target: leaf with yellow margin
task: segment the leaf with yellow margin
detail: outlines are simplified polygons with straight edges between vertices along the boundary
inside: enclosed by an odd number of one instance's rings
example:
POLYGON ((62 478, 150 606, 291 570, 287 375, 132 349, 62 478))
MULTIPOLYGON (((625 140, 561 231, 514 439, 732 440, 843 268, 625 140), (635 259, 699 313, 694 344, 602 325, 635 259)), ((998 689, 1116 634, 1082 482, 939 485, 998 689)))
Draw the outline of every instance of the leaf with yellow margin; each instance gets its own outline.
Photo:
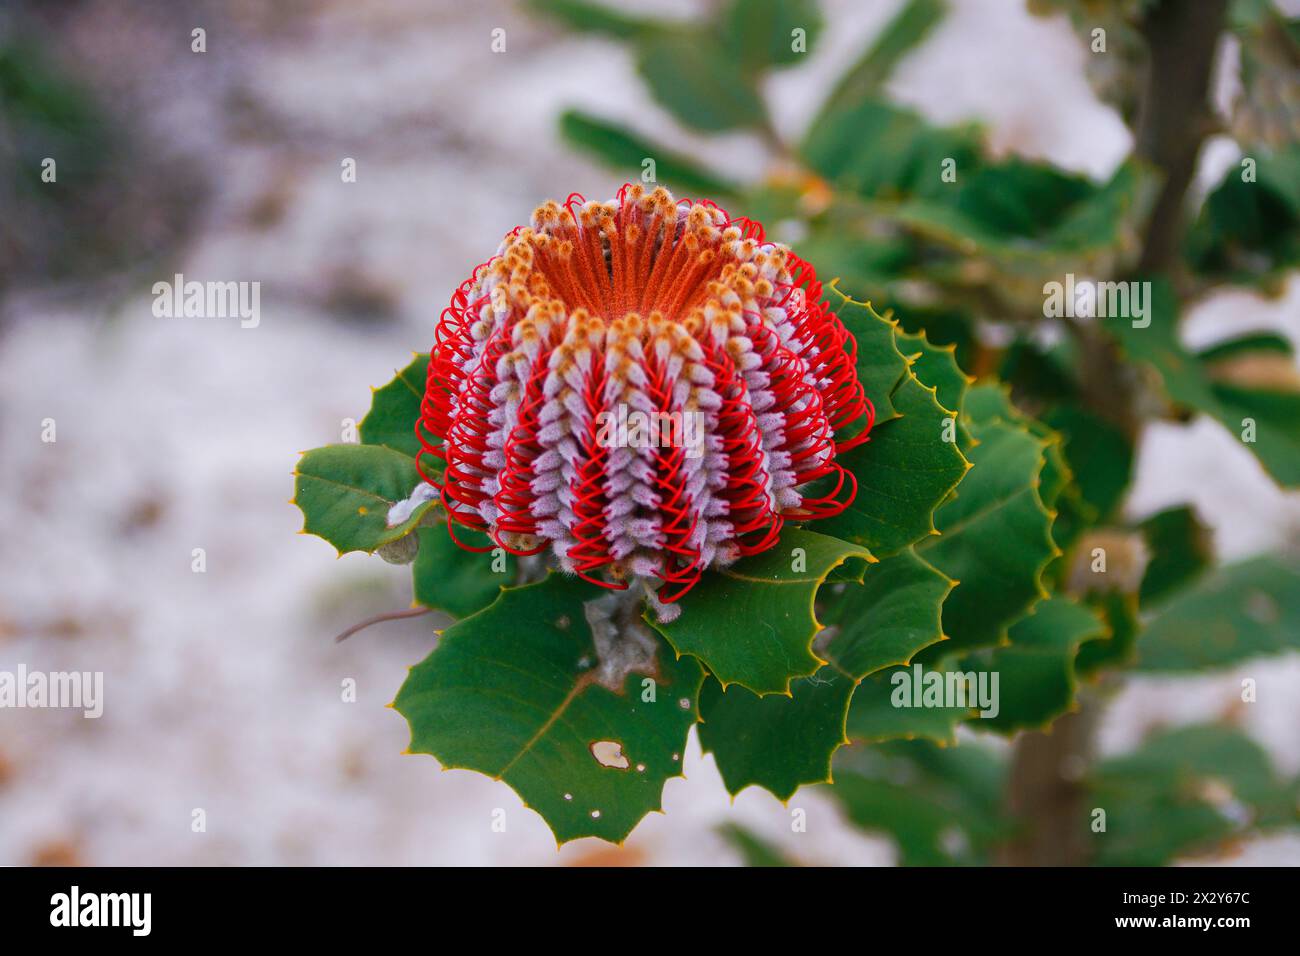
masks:
POLYGON ((681 773, 687 733, 698 718, 697 699, 704 672, 692 657, 678 658, 647 629, 638 629, 642 658, 602 659, 588 614, 592 603, 607 599, 609 593, 575 578, 553 573, 537 584, 504 590, 492 605, 445 630, 435 650, 411 671, 393 703, 412 729, 410 752, 432 754, 446 768, 472 769, 508 783, 548 823, 559 844, 588 835, 620 843, 646 814, 660 809, 664 782, 681 773))
MULTIPOLYGON (((942 651, 1001 644, 1011 624, 1024 615, 1046 593, 1042 583, 1043 573, 1058 551, 1050 533, 1054 517, 1045 506, 1039 492, 1045 465, 1047 440, 1033 433, 1026 425, 991 416, 979 421, 965 418, 974 444, 970 454, 974 466, 951 498, 937 512, 935 518, 940 535, 917 544, 917 553, 959 583, 944 606, 944 626, 953 643, 942 651)), ((966 408, 979 407, 994 386, 976 386, 967 398, 966 408)))
POLYGON ((736 683, 759 695, 788 694, 792 680, 811 675, 825 662, 813 653, 812 642, 820 627, 814 612, 814 600, 831 572, 847 562, 852 573, 874 559, 864 547, 799 528, 786 528, 775 547, 723 569, 707 573, 693 589, 679 601, 682 613, 670 623, 652 622, 679 654, 697 657, 724 687, 736 683))
POLYGON ((887 557, 935 533, 934 511, 949 495, 970 466, 958 446, 954 419, 957 409, 945 409, 936 397, 936 388, 915 376, 902 349, 916 356, 925 349, 903 340, 897 324, 877 315, 868 304, 855 302, 832 289, 830 295, 838 316, 857 341, 858 376, 877 412, 876 423, 868 440, 837 459, 855 476, 858 493, 842 514, 816 522, 817 531, 867 546, 877 557, 887 557))
POLYGON ((847 741, 845 722, 851 696, 865 676, 889 665, 908 661, 917 651, 941 640, 940 608, 953 583, 908 550, 868 567, 861 584, 846 582, 828 586, 827 627, 815 648, 828 662, 813 675, 791 683, 791 696, 772 695, 761 697, 735 684, 724 691, 716 680, 708 680, 702 693, 700 739, 704 751, 713 753, 728 791, 734 794, 750 784, 762 786, 786 801, 800 785, 828 781, 834 750, 847 741))

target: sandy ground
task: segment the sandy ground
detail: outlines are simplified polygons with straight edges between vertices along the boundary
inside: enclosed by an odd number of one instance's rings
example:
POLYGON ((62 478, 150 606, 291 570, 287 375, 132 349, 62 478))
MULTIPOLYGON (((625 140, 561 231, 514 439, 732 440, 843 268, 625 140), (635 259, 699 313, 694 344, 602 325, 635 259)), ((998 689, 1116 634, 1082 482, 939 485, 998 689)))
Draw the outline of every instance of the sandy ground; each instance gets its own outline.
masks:
MULTIPOLYGON (((506 3, 317 2, 302 22, 232 2, 232 33, 211 29, 207 57, 189 59, 188 35, 153 29, 151 55, 176 60, 176 86, 153 92, 155 145, 201 165, 214 188, 195 239, 160 275, 130 276, 125 295, 108 297, 66 288, 27 289, 10 296, 0 358, 0 528, 0 668, 103 670, 107 707, 98 721, 63 710, 0 713, 0 865, 57 860, 101 864, 736 863, 713 829, 727 819, 747 824, 810 862, 890 864, 893 846, 847 827, 829 801, 804 791, 790 805, 808 810, 808 833, 791 834, 789 809, 752 788, 733 802, 693 740, 685 759, 687 778, 667 784, 664 815, 649 818, 620 852, 586 840, 557 851, 546 826, 503 784, 407 755, 405 721, 384 706, 433 640, 428 620, 389 625, 336 647, 329 639, 344 624, 409 601, 406 572, 296 535, 302 518, 288 502, 297 452, 339 439, 343 420, 364 414, 368 386, 383 384, 412 351, 425 349, 448 293, 540 199, 576 190, 599 196, 618 184, 557 142, 553 117, 567 104, 620 116, 741 176, 762 172, 746 136, 704 141, 682 135, 649 100, 622 51, 531 24, 506 3), (234 320, 155 319, 148 286, 176 269, 191 277, 262 281, 261 325, 242 330, 234 320), (489 32, 507 28, 507 53, 489 52, 489 32), (339 181, 344 157, 358 161, 357 183, 339 181), (41 442, 42 420, 57 421, 57 442, 41 442), (507 811, 505 834, 489 827, 495 808, 507 811), (379 318, 338 320, 347 305, 379 318), (339 688, 353 678, 358 700, 345 703, 339 688), (205 550, 206 572, 192 571, 194 548, 205 550), (205 811, 206 832, 192 832, 195 809, 205 811)), ((891 84, 896 96, 938 120, 983 119, 995 144, 1101 177, 1126 154, 1129 135, 1117 117, 1093 98, 1082 76, 1082 51, 1063 22, 1035 20, 1007 0, 965 1, 891 84)), ((1143 443, 1133 515, 1191 499, 1216 526, 1223 553, 1241 556, 1295 537, 1300 499, 1280 493, 1236 441, 1208 423, 1153 428, 1143 443)), ((1127 748, 1158 722, 1202 720, 1229 707, 1243 674, 1259 677, 1260 697, 1245 722, 1289 773, 1300 771, 1300 665, 1292 658, 1190 681, 1135 681, 1118 699, 1103 728, 1106 749, 1127 748)), ((778 77, 770 86, 780 129, 797 134, 817 96, 896 6, 839 1, 826 4, 834 27, 807 67, 778 77)), ((1282 303, 1236 295, 1209 304, 1190 320, 1188 335, 1211 339, 1230 326, 1282 326, 1300 338, 1300 283, 1282 303)), ((1300 859, 1300 839, 1281 837, 1250 844, 1234 860, 1279 863, 1300 859)), ((1232 163, 1230 147, 1206 162, 1232 163)))

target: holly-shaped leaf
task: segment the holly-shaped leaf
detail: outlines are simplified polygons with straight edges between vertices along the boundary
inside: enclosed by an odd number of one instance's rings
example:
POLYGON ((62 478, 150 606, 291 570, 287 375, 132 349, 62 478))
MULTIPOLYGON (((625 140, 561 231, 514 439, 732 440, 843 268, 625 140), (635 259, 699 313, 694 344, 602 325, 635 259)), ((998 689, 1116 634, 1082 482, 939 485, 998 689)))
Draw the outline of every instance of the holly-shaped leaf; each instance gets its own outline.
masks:
POLYGON ((1073 705, 1076 688, 1075 659, 1082 643, 1107 635, 1107 624, 1089 607, 1066 598, 1056 597, 1038 603, 1033 610, 1010 628, 1008 645, 966 656, 957 668, 964 672, 997 674, 996 712, 974 716, 969 722, 975 729, 1011 733, 1018 730, 1042 728, 1066 712, 1073 705))
MULTIPOLYGON (((975 445, 970 454, 974 465, 952 498, 935 513, 939 536, 926 539, 917 546, 918 554, 959 584, 944 605, 944 626, 956 649, 997 644, 1005 638, 1008 627, 1045 594, 1041 579, 1045 568, 1059 552, 1051 536, 1052 517, 1039 495, 1046 443, 1023 424, 1008 422, 998 416, 967 423, 975 445)), ((990 386, 971 388, 966 409, 980 408, 990 395, 990 386)))
POLYGON ((947 675, 954 659, 950 656, 927 665, 915 664, 887 668, 865 678, 855 690, 846 722, 846 735, 852 743, 876 743, 884 741, 924 739, 946 744, 955 743, 956 726, 973 714, 974 703, 964 705, 926 702, 924 696, 924 681, 927 674, 936 673, 947 685, 947 675))
POLYGON ((790 696, 775 694, 761 697, 735 683, 724 691, 716 680, 707 680, 701 695, 700 741, 705 753, 713 753, 726 788, 733 796, 751 784, 761 786, 784 802, 803 784, 830 781, 831 755, 845 740, 844 721, 855 682, 845 674, 820 672, 814 676, 793 682, 790 696))
POLYGON ((895 320, 881 316, 866 302, 859 302, 844 294, 834 284, 827 290, 827 298, 841 322, 856 342, 856 372, 867 396, 875 407, 877 426, 900 416, 892 401, 893 396, 908 375, 908 360, 899 345, 898 338, 902 331, 895 320))
POLYGON ((831 571, 849 561, 855 572, 874 559, 866 549, 829 536, 787 527, 775 547, 723 569, 706 573, 692 590, 680 600, 681 614, 671 622, 654 624, 679 654, 698 657, 724 688, 735 682, 757 694, 789 694, 791 680, 811 675, 825 662, 813 653, 812 642, 820 627, 814 612, 814 600, 831 571))
POLYGON ((1131 480, 1135 452, 1130 441, 1115 427, 1079 405, 1062 404, 1044 416, 1043 423, 1062 436, 1062 449, 1080 498, 1085 506, 1082 513, 1090 517, 1093 522, 1104 519, 1113 514, 1121 502, 1131 480))
POLYGON ((775 695, 761 696, 735 684, 724 690, 714 679, 707 682, 702 693, 700 739, 704 751, 713 753, 728 791, 734 794, 754 783, 786 801, 800 785, 829 781, 832 753, 847 740, 845 722, 851 696, 862 677, 889 665, 908 661, 919 650, 942 639, 940 608, 953 583, 907 550, 868 568, 861 583, 843 582, 828 586, 827 627, 814 647, 827 662, 810 677, 792 681, 789 697, 775 695))
MULTIPOLYGON (((460 619, 493 603, 502 587, 517 581, 517 558, 496 547, 487 535, 467 528, 457 528, 455 537, 477 551, 459 547, 443 520, 417 530, 417 550, 411 565, 414 604, 444 611, 460 619)), ((360 439, 366 444, 385 446, 415 458, 421 448, 414 429, 420 416, 429 359, 428 354, 417 354, 407 367, 397 372, 391 383, 373 391, 371 408, 360 424, 360 439)), ((441 472, 442 461, 426 457, 421 463, 426 471, 441 472)), ((436 506, 421 506, 422 513, 436 506)))
MULTIPOLYGON (((415 604, 444 611, 456 618, 466 617, 488 606, 496 599, 502 588, 515 583, 518 571, 518 559, 501 549, 486 551, 467 551, 454 541, 443 521, 436 526, 418 528, 418 550, 412 564, 413 596, 415 604)), ((459 527, 455 534, 461 541, 481 547, 489 547, 492 541, 484 534, 459 527)))
POLYGON ((382 445, 338 444, 315 449, 304 454, 297 466, 294 503, 304 512, 304 532, 324 538, 342 553, 354 551, 371 552, 413 531, 428 511, 437 504, 436 493, 420 476, 413 458, 382 445))
POLYGON ((823 613, 828 628, 823 647, 828 663, 843 672, 860 678, 894 665, 908 663, 917 652, 944 639, 940 610, 956 583, 919 558, 909 549, 869 567, 859 584, 834 585, 823 613))
MULTIPOLYGON (((877 419, 869 440, 841 457, 841 461, 857 478, 858 491, 851 505, 840 515, 817 522, 818 531, 867 546, 878 557, 887 557, 935 533, 934 511, 964 476, 969 465, 957 446, 956 409, 946 410, 937 400, 935 387, 923 384, 909 368, 908 359, 899 348, 897 324, 874 314, 869 305, 853 301, 833 290, 831 297, 836 312, 858 343, 858 376, 876 409, 877 419)), ((914 342, 907 347, 919 354, 914 342)))
POLYGON ((1194 586, 1174 594, 1148 624, 1138 643, 1139 669, 1149 671, 1189 671, 1212 667, 1225 667, 1249 658, 1300 649, 1300 562, 1286 556, 1265 556, 1217 569, 1200 578, 1194 586))
POLYGON ((506 782, 547 821, 559 843, 590 835, 620 843, 647 813, 660 809, 663 784, 680 773, 687 734, 698 715, 698 694, 704 672, 691 657, 678 658, 647 629, 625 620, 609 632, 609 618, 594 613, 610 594, 574 578, 554 573, 538 584, 505 590, 489 608, 446 629, 433 653, 412 669, 393 705, 411 725, 411 752, 432 754, 446 768, 472 769, 506 782))
POLYGON ((415 422, 420 418, 420 407, 425 392, 429 355, 417 353, 406 367, 396 372, 395 378, 383 387, 372 390, 372 402, 370 410, 360 423, 359 432, 361 443, 386 446, 414 458, 421 449, 414 430, 415 422))
POLYGON ((1009 645, 970 654, 947 654, 932 663, 893 668, 874 675, 861 683, 854 697, 847 722, 848 736, 855 742, 874 742, 902 738, 954 743, 956 726, 966 720, 976 729, 1006 733, 1045 726, 1073 706, 1076 685, 1075 658, 1081 644, 1107 634, 1106 624, 1093 609, 1061 597, 1043 601, 1010 628, 1009 645))
MULTIPOLYGON (((372 405, 358 427, 362 444, 340 444, 327 446, 304 453, 295 472, 295 495, 293 501, 304 513, 304 532, 324 538, 342 553, 354 551, 372 552, 412 532, 438 503, 436 489, 426 483, 417 468, 415 456, 420 448, 413 429, 419 416, 428 362, 428 354, 419 354, 386 385, 372 391, 372 405)), ((442 463, 427 457, 422 461, 426 471, 436 475, 442 463)))
POLYGON ((920 381, 935 388, 936 399, 942 408, 954 413, 963 408, 967 389, 975 380, 963 372, 955 357, 956 345, 938 346, 931 344, 924 333, 908 333, 899 328, 895 333, 897 346, 907 358, 912 371, 920 381))

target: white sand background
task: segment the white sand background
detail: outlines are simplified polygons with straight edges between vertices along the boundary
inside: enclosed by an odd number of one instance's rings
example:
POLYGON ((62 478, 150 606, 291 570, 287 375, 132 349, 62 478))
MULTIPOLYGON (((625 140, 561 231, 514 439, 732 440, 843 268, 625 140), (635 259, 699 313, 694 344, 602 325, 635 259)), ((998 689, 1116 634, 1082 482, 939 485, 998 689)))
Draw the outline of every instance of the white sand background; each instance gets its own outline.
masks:
MULTIPOLYGON (((432 757, 400 755, 409 740, 403 718, 384 706, 433 641, 429 619, 379 627, 336 647, 329 638, 346 624, 410 600, 407 572, 296 534, 302 518, 288 502, 297 452, 339 439, 341 420, 364 415, 369 390, 431 341, 433 324, 453 288, 541 198, 610 194, 620 181, 558 142, 555 117, 566 105, 633 120, 638 128, 743 177, 764 172, 754 140, 738 135, 715 140, 687 137, 650 100, 620 48, 531 21, 508 3, 317 0, 285 6, 300 17, 234 1, 209 28, 207 55, 189 54, 189 33, 147 27, 149 50, 113 49, 111 31, 89 37, 103 55, 172 57, 180 80, 155 90, 146 123, 159 150, 178 149, 206 167, 215 190, 198 234, 175 266, 189 278, 262 282, 261 325, 243 330, 233 320, 155 319, 148 275, 115 298, 57 286, 14 291, 0 336, 0 669, 103 670, 107 705, 97 721, 63 710, 0 710, 0 865, 57 860, 90 864, 731 864, 739 859, 713 832, 722 821, 743 822, 808 862, 891 864, 893 844, 846 826, 831 800, 803 791, 789 805, 808 811, 808 833, 791 833, 789 808, 753 788, 732 802, 692 737, 683 779, 667 783, 664 816, 651 815, 620 852, 588 839, 558 850, 545 825, 504 785, 465 771, 441 773, 432 757), (353 286, 389 288, 396 321, 349 324, 327 314, 321 290, 340 274, 353 286), (507 53, 490 53, 490 30, 507 28, 507 53), (340 182, 342 158, 357 159, 358 182, 340 182), (57 443, 39 441, 44 418, 57 420, 57 443), (207 573, 191 572, 193 548, 206 549, 207 573), (355 678, 359 700, 342 702, 340 685, 355 678), (206 833, 191 832, 194 809, 206 812, 206 833), (506 810, 506 833, 492 831, 494 809, 506 810)), ((903 64, 890 86, 897 98, 939 121, 983 120, 995 146, 1105 177, 1129 150, 1129 135, 1117 116, 1093 97, 1081 73, 1085 52, 1063 20, 1033 19, 1013 0, 963 0, 923 49, 903 64)), ((1239 443, 1211 423, 1151 427, 1141 451, 1132 515, 1191 500, 1216 527, 1223 554, 1240 557, 1296 538, 1300 499, 1279 492, 1239 443)), ((1293 656, 1191 680, 1135 680, 1111 708, 1101 738, 1108 752, 1131 746, 1157 724, 1204 720, 1231 709, 1243 674, 1259 679, 1259 700, 1241 718, 1287 773, 1300 773, 1300 665, 1293 656)), ((779 129, 797 136, 824 91, 898 4, 826 2, 830 28, 805 67, 776 76, 769 87, 779 129)), ((1206 342, 1239 327, 1281 327, 1300 339, 1300 282, 1280 302, 1227 293, 1192 316, 1186 334, 1206 342)), ((1300 838, 1280 836, 1245 844, 1229 862, 1298 862, 1300 838)), ((1236 160, 1230 144, 1216 144, 1206 161, 1220 170, 1236 160)))

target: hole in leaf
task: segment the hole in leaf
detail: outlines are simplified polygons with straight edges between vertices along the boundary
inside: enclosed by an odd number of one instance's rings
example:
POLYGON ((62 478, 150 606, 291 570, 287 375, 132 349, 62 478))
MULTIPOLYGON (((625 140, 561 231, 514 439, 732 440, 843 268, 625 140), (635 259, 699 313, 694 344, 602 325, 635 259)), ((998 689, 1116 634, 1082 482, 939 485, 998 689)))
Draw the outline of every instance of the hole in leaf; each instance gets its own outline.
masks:
POLYGON ((630 765, 630 761, 627 756, 622 753, 622 745, 615 741, 603 740, 594 742, 590 745, 590 749, 597 762, 606 767, 623 770, 627 769, 630 765))

